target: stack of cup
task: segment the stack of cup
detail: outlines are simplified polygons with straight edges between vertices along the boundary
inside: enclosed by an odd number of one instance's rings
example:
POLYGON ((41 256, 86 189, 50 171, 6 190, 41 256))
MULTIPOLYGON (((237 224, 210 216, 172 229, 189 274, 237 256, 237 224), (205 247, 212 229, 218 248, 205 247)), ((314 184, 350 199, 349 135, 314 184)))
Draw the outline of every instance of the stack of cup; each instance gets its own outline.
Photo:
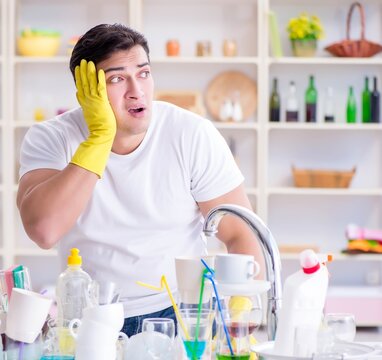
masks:
POLYGON ((124 340, 127 340, 127 336, 119 330, 123 327, 124 319, 123 303, 114 303, 112 304, 101 305, 84 309, 82 320, 78 319, 72 320, 69 325, 69 331, 76 341, 75 360, 115 360, 117 351, 117 341, 120 337, 124 340))
MULTIPOLYGON (((202 258, 212 269, 214 265, 214 256, 194 257, 183 257, 177 257, 175 260, 176 275, 178 294, 178 308, 194 308, 198 306, 200 294, 202 275, 205 268, 201 261, 202 258)), ((212 295, 212 290, 210 284, 206 281, 206 287, 203 294, 202 303, 209 308, 212 295)))

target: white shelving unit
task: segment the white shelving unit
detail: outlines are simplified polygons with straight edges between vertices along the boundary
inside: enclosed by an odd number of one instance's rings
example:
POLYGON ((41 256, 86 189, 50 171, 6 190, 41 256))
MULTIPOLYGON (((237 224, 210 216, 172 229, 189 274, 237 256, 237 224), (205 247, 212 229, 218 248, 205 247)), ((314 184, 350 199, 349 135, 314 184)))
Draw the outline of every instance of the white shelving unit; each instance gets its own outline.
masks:
MULTIPOLYGON (((39 281, 38 285, 54 280, 58 271, 56 252, 39 250, 23 233, 15 203, 18 153, 23 136, 33 121, 33 110, 38 107, 46 109, 48 117, 52 117, 57 109, 77 106, 73 81, 68 68, 69 59, 65 44, 70 37, 81 34, 96 23, 124 22, 143 32, 149 40, 153 73, 157 90, 197 90, 204 93, 210 81, 224 70, 240 70, 257 82, 257 108, 255 114, 244 122, 235 124, 214 122, 227 141, 235 140, 237 160, 246 178, 245 185, 255 210, 269 226, 279 244, 316 244, 324 252, 334 253, 336 261, 332 266, 332 285, 358 289, 374 281, 373 286, 378 290, 381 285, 382 269, 381 264, 382 256, 376 255, 347 256, 339 253, 347 245, 344 233, 346 225, 352 222, 364 227, 382 228, 382 124, 346 124, 344 118, 348 86, 353 85, 357 94, 361 92, 364 76, 377 76, 382 89, 382 55, 366 59, 334 58, 323 51, 325 46, 344 37, 346 16, 352 0, 339 0, 335 4, 330 0, 247 0, 110 0, 106 3, 99 0, 32 0, 1 0, 1 34, 0 75, 1 79, 0 126, 2 146, 0 193, 2 205, 0 254, 4 268, 15 262, 23 262, 37 272, 49 268, 50 277, 39 281), (282 115, 289 81, 295 80, 300 102, 300 121, 303 116, 303 96, 310 74, 315 75, 319 96, 318 117, 320 122, 314 123, 276 123, 268 123, 268 100, 272 78, 277 76, 282 97, 282 115), (326 31, 326 38, 320 41, 317 58, 298 58, 292 57, 285 29, 288 20, 302 11, 319 15, 326 31), (291 164, 300 167, 347 169, 357 166, 357 171, 350 189, 302 189, 293 187, 291 164), (61 32, 63 41, 59 55, 52 58, 30 58, 18 56, 15 47, 17 34, 27 26, 39 28, 52 28, 61 32), (272 57, 268 44, 268 13, 271 9, 277 14, 284 54, 280 59, 272 57), (334 88, 336 99, 336 122, 330 125, 322 122, 322 96, 327 85, 334 88), (222 57, 221 48, 224 38, 234 38, 238 45, 238 57, 222 57), (178 38, 181 45, 181 55, 177 57, 165 57, 165 42, 171 38, 178 38), (212 57, 194 57, 196 41, 211 40, 212 57)), ((382 3, 377 0, 364 0, 367 19, 366 38, 382 44, 382 3)), ((283 258, 284 276, 297 268, 297 255, 284 254, 283 258)), ((360 31, 355 14, 352 32, 356 37, 360 31)), ((370 325, 382 325, 381 319, 370 325)))

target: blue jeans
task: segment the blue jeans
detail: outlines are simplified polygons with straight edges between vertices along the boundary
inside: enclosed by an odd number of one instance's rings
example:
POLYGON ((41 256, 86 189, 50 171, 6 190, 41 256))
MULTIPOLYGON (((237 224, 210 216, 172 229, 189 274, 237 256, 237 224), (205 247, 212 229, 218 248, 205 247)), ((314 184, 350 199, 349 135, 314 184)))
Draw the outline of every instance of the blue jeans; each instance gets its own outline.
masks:
POLYGON ((121 331, 125 333, 129 337, 130 337, 142 331, 142 325, 143 319, 148 318, 170 318, 174 320, 175 326, 175 332, 176 334, 177 324, 176 317, 172 306, 163 310, 156 312, 148 314, 126 318, 125 318, 123 327, 121 331))

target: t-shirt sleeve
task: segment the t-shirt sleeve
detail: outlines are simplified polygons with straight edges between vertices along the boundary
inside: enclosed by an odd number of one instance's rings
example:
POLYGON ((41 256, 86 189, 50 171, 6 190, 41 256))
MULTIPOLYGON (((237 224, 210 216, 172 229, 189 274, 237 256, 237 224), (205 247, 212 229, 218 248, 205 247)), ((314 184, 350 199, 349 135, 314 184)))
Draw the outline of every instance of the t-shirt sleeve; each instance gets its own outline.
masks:
POLYGON ((65 142, 59 132, 52 127, 42 123, 43 124, 37 124, 31 127, 26 134, 22 142, 20 152, 20 162, 19 179, 27 172, 38 169, 54 169, 61 170, 67 166, 68 162, 65 150, 65 142))
POLYGON ((193 140, 191 154, 191 192, 194 198, 197 202, 210 200, 225 194, 237 187, 243 182, 244 178, 236 163, 226 142, 223 137, 210 121, 206 120, 200 123, 193 140))

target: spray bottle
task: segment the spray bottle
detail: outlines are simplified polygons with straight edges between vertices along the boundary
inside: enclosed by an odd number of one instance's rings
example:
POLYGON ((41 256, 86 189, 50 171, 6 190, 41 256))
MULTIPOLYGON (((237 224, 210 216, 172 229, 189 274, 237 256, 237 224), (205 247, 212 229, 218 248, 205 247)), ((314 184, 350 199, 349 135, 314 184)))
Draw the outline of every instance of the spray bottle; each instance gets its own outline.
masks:
POLYGON ((313 250, 308 249, 300 253, 300 261, 301 269, 287 278, 284 284, 283 297, 283 303, 280 312, 273 353, 278 355, 289 356, 306 356, 310 357, 316 350, 316 342, 318 331, 320 326, 324 308, 328 284, 328 273, 327 268, 324 263, 320 263, 318 256, 313 250))

